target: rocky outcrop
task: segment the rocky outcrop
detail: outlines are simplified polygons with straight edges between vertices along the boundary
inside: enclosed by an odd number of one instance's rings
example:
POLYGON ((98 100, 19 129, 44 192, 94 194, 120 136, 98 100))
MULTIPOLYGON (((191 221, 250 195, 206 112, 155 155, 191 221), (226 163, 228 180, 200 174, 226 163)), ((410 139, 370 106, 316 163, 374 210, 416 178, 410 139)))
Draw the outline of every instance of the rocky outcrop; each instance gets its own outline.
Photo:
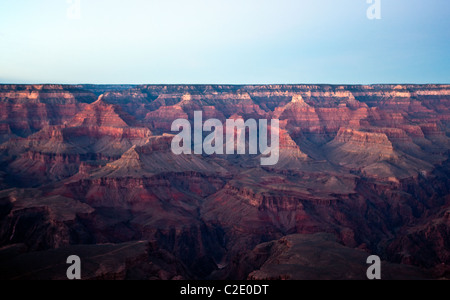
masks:
MULTIPOLYGON (((245 274, 248 270, 255 269, 247 277, 251 280, 367 280, 366 274, 368 266, 366 262, 370 254, 364 251, 345 247, 335 242, 332 235, 320 234, 313 235, 291 235, 275 241, 258 245, 255 249, 244 257, 239 265, 248 267, 247 271, 241 270, 245 274), (250 266, 245 262, 254 262, 250 266)), ((381 266, 383 280, 412 280, 427 279, 430 275, 417 268, 383 262, 381 266)))
POLYGON ((337 134, 336 138, 331 142, 327 146, 329 150, 327 155, 330 160, 338 164, 349 167, 360 168, 380 161, 397 159, 398 155, 394 150, 393 145, 385 133, 379 133, 365 132, 348 128, 341 128, 337 134))
POLYGON ((105 127, 120 128, 133 127, 136 123, 133 117, 128 114, 123 112, 120 106, 107 103, 103 101, 104 96, 102 95, 93 103, 87 106, 71 120, 68 124, 71 127, 105 127))

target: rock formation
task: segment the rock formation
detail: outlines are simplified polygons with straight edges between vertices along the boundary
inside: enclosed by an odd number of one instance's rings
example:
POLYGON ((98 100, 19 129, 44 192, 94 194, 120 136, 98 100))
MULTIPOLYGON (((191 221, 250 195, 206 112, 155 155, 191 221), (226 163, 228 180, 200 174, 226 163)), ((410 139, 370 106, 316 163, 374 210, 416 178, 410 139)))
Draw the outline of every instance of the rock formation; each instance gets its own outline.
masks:
POLYGON ((366 266, 360 262, 370 254, 382 256, 386 279, 423 278, 450 278, 449 216, 450 194, 450 85, 382 85, 360 86, 302 85, 229 86, 223 85, 68 86, 58 85, 0 85, 0 279, 60 279, 65 277, 65 256, 76 252, 90 264, 85 279, 364 279, 366 266), (216 118, 222 121, 229 118, 280 119, 280 160, 276 166, 261 166, 258 155, 174 155, 171 150, 173 120, 181 118, 192 120, 196 110, 201 110, 205 119, 216 118))

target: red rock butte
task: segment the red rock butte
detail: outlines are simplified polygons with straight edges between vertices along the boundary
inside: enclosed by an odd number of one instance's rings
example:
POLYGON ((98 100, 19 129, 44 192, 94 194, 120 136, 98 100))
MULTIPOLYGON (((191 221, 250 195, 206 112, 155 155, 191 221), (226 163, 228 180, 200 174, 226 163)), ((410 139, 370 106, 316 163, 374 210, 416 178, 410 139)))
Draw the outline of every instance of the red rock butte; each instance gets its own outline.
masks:
POLYGON ((78 253, 86 262, 85 279, 365 279, 366 259, 372 254, 382 256, 386 279, 450 279, 450 85, 145 85, 0 85, 0 279, 62 279, 66 273, 61 267, 67 256, 78 253), (175 133, 170 132, 172 121, 181 118, 193 120, 194 111, 202 111, 205 119, 280 119, 280 161, 274 166, 261 167, 259 155, 173 155, 170 146, 175 133))

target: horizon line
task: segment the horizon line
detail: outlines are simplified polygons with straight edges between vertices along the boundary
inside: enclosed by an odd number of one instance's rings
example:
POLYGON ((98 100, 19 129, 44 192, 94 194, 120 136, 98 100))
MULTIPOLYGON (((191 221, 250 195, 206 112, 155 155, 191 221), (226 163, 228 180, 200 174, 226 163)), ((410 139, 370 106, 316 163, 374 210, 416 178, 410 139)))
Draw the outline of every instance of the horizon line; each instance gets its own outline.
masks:
POLYGON ((396 82, 384 83, 371 83, 367 84, 363 83, 241 83, 174 83, 139 83, 135 84, 131 83, 4 83, 0 82, 0 85, 4 86, 7 85, 23 85, 21 86, 42 85, 47 86, 51 85, 84 86, 88 85, 99 86, 269 86, 273 85, 294 86, 316 85, 319 86, 370 86, 393 85, 405 85, 409 86, 430 85, 450 85, 450 83, 438 83, 434 82, 422 83, 400 83, 396 82))

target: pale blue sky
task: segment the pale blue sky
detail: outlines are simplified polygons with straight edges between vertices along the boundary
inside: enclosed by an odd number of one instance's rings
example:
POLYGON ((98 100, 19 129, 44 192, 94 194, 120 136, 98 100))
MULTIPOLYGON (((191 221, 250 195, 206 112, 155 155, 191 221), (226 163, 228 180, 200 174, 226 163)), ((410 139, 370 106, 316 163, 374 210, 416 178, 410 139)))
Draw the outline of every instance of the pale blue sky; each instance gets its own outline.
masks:
POLYGON ((367 20, 366 11, 369 6, 365 0, 148 0, 81 0, 81 20, 67 19, 67 0, 0 0, 0 83, 79 83, 182 84, 220 83, 227 84, 302 83, 362 83, 450 83, 450 0, 382 0, 382 20, 367 20))

